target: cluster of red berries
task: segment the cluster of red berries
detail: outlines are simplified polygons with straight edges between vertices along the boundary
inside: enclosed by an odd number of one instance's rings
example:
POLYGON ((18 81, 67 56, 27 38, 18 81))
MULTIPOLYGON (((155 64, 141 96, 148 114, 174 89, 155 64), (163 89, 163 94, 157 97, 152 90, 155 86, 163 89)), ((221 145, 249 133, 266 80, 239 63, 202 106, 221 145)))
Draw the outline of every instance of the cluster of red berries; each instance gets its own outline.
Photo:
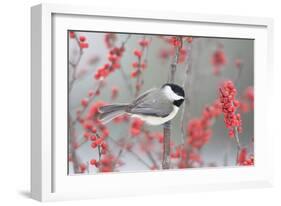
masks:
POLYGON ((247 149, 246 148, 242 148, 239 153, 239 155, 237 161, 238 165, 248 166, 253 165, 254 165, 254 156, 252 155, 248 155, 247 149))
POLYGON ((187 130, 188 138, 188 142, 192 147, 196 148, 200 148, 208 142, 212 134, 212 131, 208 126, 204 120, 203 122, 201 118, 198 119, 193 119, 189 122, 187 130))
POLYGON ((88 166, 84 163, 82 163, 79 165, 79 169, 81 173, 84 173, 86 171, 87 167, 88 166))
POLYGON ((115 157, 111 154, 107 154, 102 157, 100 161, 99 161, 95 159, 91 159, 90 162, 91 165, 96 167, 98 168, 100 172, 112 172, 114 168, 114 166, 118 163, 120 162, 118 161, 117 161, 115 157))
POLYGON ((181 37, 179 38, 175 36, 160 36, 161 40, 162 39, 171 45, 175 47, 181 47, 184 40, 185 41, 189 43, 192 43, 193 39, 192 37, 181 37))
POLYGON ((132 63, 132 66, 135 70, 134 72, 131 73, 131 77, 136 77, 138 73, 136 70, 139 69, 138 68, 144 69, 143 70, 147 68, 147 66, 146 62, 143 62, 140 64, 136 61, 132 63))
POLYGON ((143 47, 143 48, 148 46, 150 42, 149 40, 142 38, 144 39, 139 40, 139 42, 138 42, 141 47, 143 47))
POLYGON ((108 150, 108 145, 105 140, 109 135, 109 131, 105 125, 100 122, 97 118, 98 113, 99 109, 100 106, 105 105, 101 102, 96 102, 98 103, 93 104, 90 108, 86 119, 83 119, 82 124, 83 128, 84 126, 85 131, 83 135, 85 141, 91 141, 91 147, 95 150, 98 146, 100 150, 102 155, 106 154, 108 150))
POLYGON ((109 63, 104 64, 103 66, 98 69, 94 76, 95 80, 96 78, 97 80, 106 78, 108 75, 115 71, 115 70, 120 68, 120 63, 119 63, 122 56, 125 50, 125 48, 123 47, 117 48, 119 47, 114 47, 109 51, 108 58, 109 63))
POLYGON ((173 37, 168 37, 167 40, 167 42, 175 47, 181 47, 182 45, 182 43, 180 39, 175 36, 171 36, 173 37))
POLYGON ((99 108, 102 106, 105 106, 106 104, 106 103, 102 101, 98 101, 90 105, 87 115, 87 119, 96 119, 97 116, 99 112, 99 108))
POLYGON ((69 37, 72 39, 73 39, 77 36, 76 35, 74 31, 70 31, 69 33, 69 37))
POLYGON ((104 41, 107 48, 109 49, 113 47, 117 39, 116 34, 112 33, 106 33, 104 37, 104 41))
POLYGON ((189 121, 187 128, 188 143, 193 147, 199 149, 207 143, 212 135, 212 131, 210 128, 212 124, 214 118, 215 118, 220 115, 222 111, 221 109, 221 105, 219 101, 215 101, 213 104, 204 108, 202 115, 200 118, 196 118, 189 121))
MULTIPOLYGON (((87 114, 85 118, 80 117, 79 120, 80 123, 87 132, 97 133, 97 130, 101 133, 100 138, 102 139, 97 142, 97 145, 99 145, 103 142, 100 143, 98 142, 103 140, 109 136, 109 131, 107 127, 98 120, 99 108, 100 107, 105 105, 105 103, 103 102, 97 101, 99 102, 96 102, 91 105, 90 106, 87 114)), ((87 135, 84 136, 86 139, 87 137, 91 139, 92 141, 94 138, 95 137, 90 137, 87 135)))
POLYGON ((222 105, 222 110, 224 114, 224 121, 226 126, 229 130, 229 137, 234 137, 236 128, 239 133, 243 132, 242 131, 242 123, 241 116, 239 113, 235 113, 240 104, 241 103, 237 100, 235 98, 237 91, 232 81, 225 81, 222 85, 219 90, 219 95, 220 101, 222 105))
MULTIPOLYGON (((159 55, 161 59, 165 60, 169 58, 170 56, 174 56, 175 52, 175 47, 181 47, 179 51, 179 55, 178 62, 180 64, 184 63, 186 59, 188 54, 186 49, 182 47, 182 43, 181 40, 176 37, 160 37, 165 41, 172 46, 170 49, 171 50, 168 50, 164 48, 160 50, 159 55)), ((192 43, 192 37, 182 37, 182 41, 187 41, 188 43, 192 43)))
POLYGON ((148 39, 142 38, 144 39, 139 40, 139 45, 141 48, 141 50, 137 49, 134 50, 133 53, 137 58, 137 60, 132 63, 132 67, 135 69, 131 72, 131 77, 134 78, 141 74, 142 71, 140 70, 143 70, 147 68, 147 64, 145 59, 142 63, 141 61, 142 55, 143 57, 143 52, 146 47, 148 47, 149 43, 150 43, 148 39))
MULTIPOLYGON (((83 48, 88 48, 89 46, 89 44, 85 41, 87 40, 85 36, 80 36, 78 40, 77 39, 80 48, 85 49, 83 48)), ((76 33, 74 31, 70 31, 69 33, 69 37, 72 39, 75 39, 76 37, 76 33)))
POLYGON ((213 66, 213 71, 214 75, 219 75, 221 70, 222 66, 226 64, 227 62, 226 56, 224 52, 221 48, 217 49, 212 55, 211 59, 211 63, 213 66))
POLYGON ((87 40, 85 36, 80 36, 79 39, 79 44, 80 48, 85 49, 83 48, 88 48, 89 46, 89 44, 85 41, 87 40))
MULTIPOLYGON (((180 48, 179 51, 178 64, 180 64, 184 63, 186 59, 188 54, 186 49, 184 48, 180 48)), ((173 56, 175 55, 175 49, 174 47, 172 48, 171 49, 170 55, 173 56)))
POLYGON ((177 163, 177 167, 181 169, 181 168, 194 167, 195 167, 202 164, 202 159, 199 153, 194 150, 187 152, 186 148, 182 146, 178 146, 175 151, 171 153, 171 159, 175 159, 178 160, 177 163))
POLYGON ((138 118, 134 118, 132 122, 130 131, 132 136, 139 136, 141 133, 144 123, 144 121, 142 121, 142 120, 138 118))

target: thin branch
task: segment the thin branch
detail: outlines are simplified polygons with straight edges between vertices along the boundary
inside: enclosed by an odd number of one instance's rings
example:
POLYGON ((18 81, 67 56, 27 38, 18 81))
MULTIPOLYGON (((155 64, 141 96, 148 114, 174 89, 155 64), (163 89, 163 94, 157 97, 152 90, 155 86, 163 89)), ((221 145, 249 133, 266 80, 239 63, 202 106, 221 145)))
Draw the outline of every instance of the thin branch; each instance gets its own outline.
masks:
POLYGON ((238 128, 236 127, 234 127, 234 134, 237 146, 237 153, 236 160, 236 164, 238 164, 238 160, 241 149, 241 143, 240 145, 239 135, 238 128))
MULTIPOLYGON (((73 167, 74 173, 78 173, 80 172, 79 165, 79 160, 77 156, 76 152, 71 143, 76 143, 75 130, 72 124, 72 119, 70 114, 68 110, 68 114, 69 118, 68 120, 70 125, 69 130, 69 136, 68 138, 69 148, 73 163, 73 167)), ((73 69, 72 74, 72 78, 69 83, 69 95, 73 87, 74 83, 76 79, 77 68, 80 62, 81 58, 83 54, 83 50, 80 46, 79 44, 79 40, 76 34, 76 32, 74 38, 79 48, 78 58, 76 62, 74 63, 69 62, 73 69)))
MULTIPOLYGON (((139 96, 139 95, 141 88, 141 87, 143 83, 142 80, 143 82, 142 78, 141 73, 142 75, 141 66, 142 57, 138 57, 138 61, 137 72, 138 73, 136 83, 136 88, 135 97, 139 96)), ((141 47, 141 52, 143 55, 144 49, 144 47, 141 47)), ((143 37, 143 40, 145 40, 145 34, 143 37)))
MULTIPOLYGON (((75 132, 73 127, 69 127, 69 135, 68 139, 69 137, 68 143, 69 141, 69 154, 71 157, 73 163, 73 167, 74 173, 80 173, 79 164, 79 160, 76 153, 75 149, 71 143, 77 142, 76 141, 75 132)), ((69 117, 69 121, 71 122, 71 117, 69 117)))
MULTIPOLYGON (((131 95, 133 96, 133 88, 132 84, 130 80, 126 74, 123 68, 122 69, 122 65, 119 70, 120 70, 122 77, 124 80, 131 95)), ((124 48, 128 41, 131 37, 131 34, 127 35, 127 38, 122 42, 121 47, 122 48, 124 48)))
POLYGON ((164 133, 163 151, 162 170, 163 169, 169 169, 170 167, 170 146, 171 130, 171 121, 167 121, 169 122, 164 123, 163 127, 164 133))
MULTIPOLYGON (((101 146, 99 145, 97 146, 98 150, 98 156, 99 162, 101 159, 101 154, 102 156, 101 150, 101 146)), ((97 132, 95 133, 98 140, 99 139, 101 138, 97 132)))
POLYGON ((120 70, 122 77, 124 80, 127 86, 128 90, 129 91, 131 96, 133 96, 133 88, 132 84, 130 80, 126 74, 123 68, 122 69, 122 65, 119 70, 120 70))
MULTIPOLYGON (((169 122, 164 123, 163 128, 164 136, 163 149, 163 153, 162 168, 165 169, 169 169, 170 167, 170 147, 171 129, 171 121, 167 121, 169 122)), ((175 74, 178 61, 179 57, 179 53, 182 45, 182 38, 180 37, 176 37, 177 41, 179 41, 181 42, 181 46, 176 46, 175 49, 175 54, 172 62, 170 66, 170 73, 169 77, 168 82, 173 83, 175 79, 175 74)))
POLYGON ((185 142, 185 125, 184 125, 186 121, 185 122, 185 118, 188 119, 189 119, 189 112, 191 96, 191 86, 192 78, 191 80, 192 74, 191 75, 192 69, 192 43, 189 43, 187 47, 187 55, 188 55, 187 59, 187 63, 185 72, 185 76, 182 84, 182 88, 185 89, 186 87, 188 88, 188 92, 185 92, 186 97, 185 102, 183 105, 183 107, 181 115, 181 121, 180 119, 181 125, 181 134, 182 144, 186 143, 185 142), (188 78, 189 76, 189 80, 188 78))
MULTIPOLYGON (((150 165, 143 160, 139 155, 132 150, 130 149, 125 150, 127 151, 134 156, 134 157, 148 168, 150 168, 150 165)), ((116 140, 109 136, 108 139, 110 140, 116 145, 120 147, 121 147, 122 150, 124 147, 124 145, 120 145, 116 140)), ((119 152, 120 156, 121 155, 123 151, 124 150, 120 151, 119 152)))
POLYGON ((148 157, 154 166, 158 169, 159 169, 159 167, 156 161, 152 155, 150 151, 146 151, 146 153, 148 157))
MULTIPOLYGON (((80 116, 84 116, 83 115, 88 108, 91 104, 93 101, 95 97, 96 92, 98 92, 101 88, 103 85, 102 80, 99 80, 98 86, 97 87, 95 91, 94 90, 94 95, 93 95, 89 98, 87 106, 83 107, 82 108, 81 113, 80 111, 80 116)), ((71 125, 74 126, 75 126, 75 125, 78 121, 79 120, 79 116, 75 116, 77 117, 72 121, 71 125)))
POLYGON ((69 91, 70 93, 72 89, 75 81, 76 81, 77 69, 82 57, 83 53, 83 48, 80 47, 78 36, 77 36, 75 32, 74 38, 75 37, 74 39, 76 42, 79 48, 78 58, 76 62, 74 63, 70 62, 68 63, 72 66, 73 70, 72 73, 72 77, 69 83, 69 91))

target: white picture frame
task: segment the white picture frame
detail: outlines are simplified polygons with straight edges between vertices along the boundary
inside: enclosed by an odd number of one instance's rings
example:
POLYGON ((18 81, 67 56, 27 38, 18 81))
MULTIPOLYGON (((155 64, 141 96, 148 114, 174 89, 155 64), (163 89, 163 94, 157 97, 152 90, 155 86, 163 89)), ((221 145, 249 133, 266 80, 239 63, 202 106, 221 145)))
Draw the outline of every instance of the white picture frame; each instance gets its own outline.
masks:
POLYGON ((272 35, 273 23, 272 19, 265 18, 179 13, 160 13, 160 12, 116 10, 108 8, 97 8, 77 6, 50 4, 42 4, 32 7, 31 11, 32 69, 31 75, 32 83, 31 87, 32 99, 31 160, 32 165, 31 172, 31 198, 41 201, 63 200, 131 195, 186 192, 193 191, 202 191, 234 189, 253 187, 270 187, 273 183, 273 142, 274 134, 270 129, 268 109, 272 104, 270 92, 272 87, 271 82, 273 74, 273 48, 272 35), (88 175, 68 176, 67 172, 65 139, 57 137, 65 134, 65 120, 66 114, 64 109, 66 97, 64 84, 58 84, 58 82, 66 82, 67 76, 64 69, 56 70, 57 67, 63 68, 65 64, 64 55, 60 61, 57 57, 66 54, 66 41, 61 38, 66 29, 91 30, 95 21, 95 30, 108 30, 121 32, 177 34, 184 34, 187 28, 192 28, 192 34, 202 36, 215 36, 249 38, 255 39, 254 61, 255 69, 255 166, 239 168, 217 168, 128 173, 124 173, 100 175, 88 175), (183 29, 184 24, 190 26, 183 29))

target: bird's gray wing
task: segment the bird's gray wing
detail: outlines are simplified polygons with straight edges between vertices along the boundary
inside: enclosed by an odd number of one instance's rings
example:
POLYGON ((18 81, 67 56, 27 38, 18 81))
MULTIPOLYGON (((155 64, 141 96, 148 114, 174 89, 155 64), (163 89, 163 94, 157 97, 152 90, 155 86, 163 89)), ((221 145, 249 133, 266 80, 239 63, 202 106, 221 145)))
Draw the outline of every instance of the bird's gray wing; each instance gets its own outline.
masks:
POLYGON ((151 88, 153 89, 150 89, 140 95, 134 100, 133 104, 135 105, 142 101, 146 96, 154 92, 159 91, 159 89, 155 88, 151 88))
POLYGON ((172 111, 173 109, 173 105, 159 89, 155 89, 157 90, 153 90, 140 98, 136 99, 132 105, 129 111, 130 113, 135 114, 149 115, 161 117, 165 117, 169 115, 172 111))

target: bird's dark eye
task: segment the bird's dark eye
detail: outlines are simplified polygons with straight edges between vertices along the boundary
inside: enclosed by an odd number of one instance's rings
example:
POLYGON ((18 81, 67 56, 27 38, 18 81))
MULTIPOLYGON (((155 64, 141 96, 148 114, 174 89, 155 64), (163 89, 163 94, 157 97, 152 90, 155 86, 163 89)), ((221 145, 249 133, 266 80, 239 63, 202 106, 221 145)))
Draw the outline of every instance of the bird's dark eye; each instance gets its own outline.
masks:
POLYGON ((180 107, 181 104, 183 103, 184 99, 179 99, 181 100, 175 100, 173 103, 174 105, 180 107))

